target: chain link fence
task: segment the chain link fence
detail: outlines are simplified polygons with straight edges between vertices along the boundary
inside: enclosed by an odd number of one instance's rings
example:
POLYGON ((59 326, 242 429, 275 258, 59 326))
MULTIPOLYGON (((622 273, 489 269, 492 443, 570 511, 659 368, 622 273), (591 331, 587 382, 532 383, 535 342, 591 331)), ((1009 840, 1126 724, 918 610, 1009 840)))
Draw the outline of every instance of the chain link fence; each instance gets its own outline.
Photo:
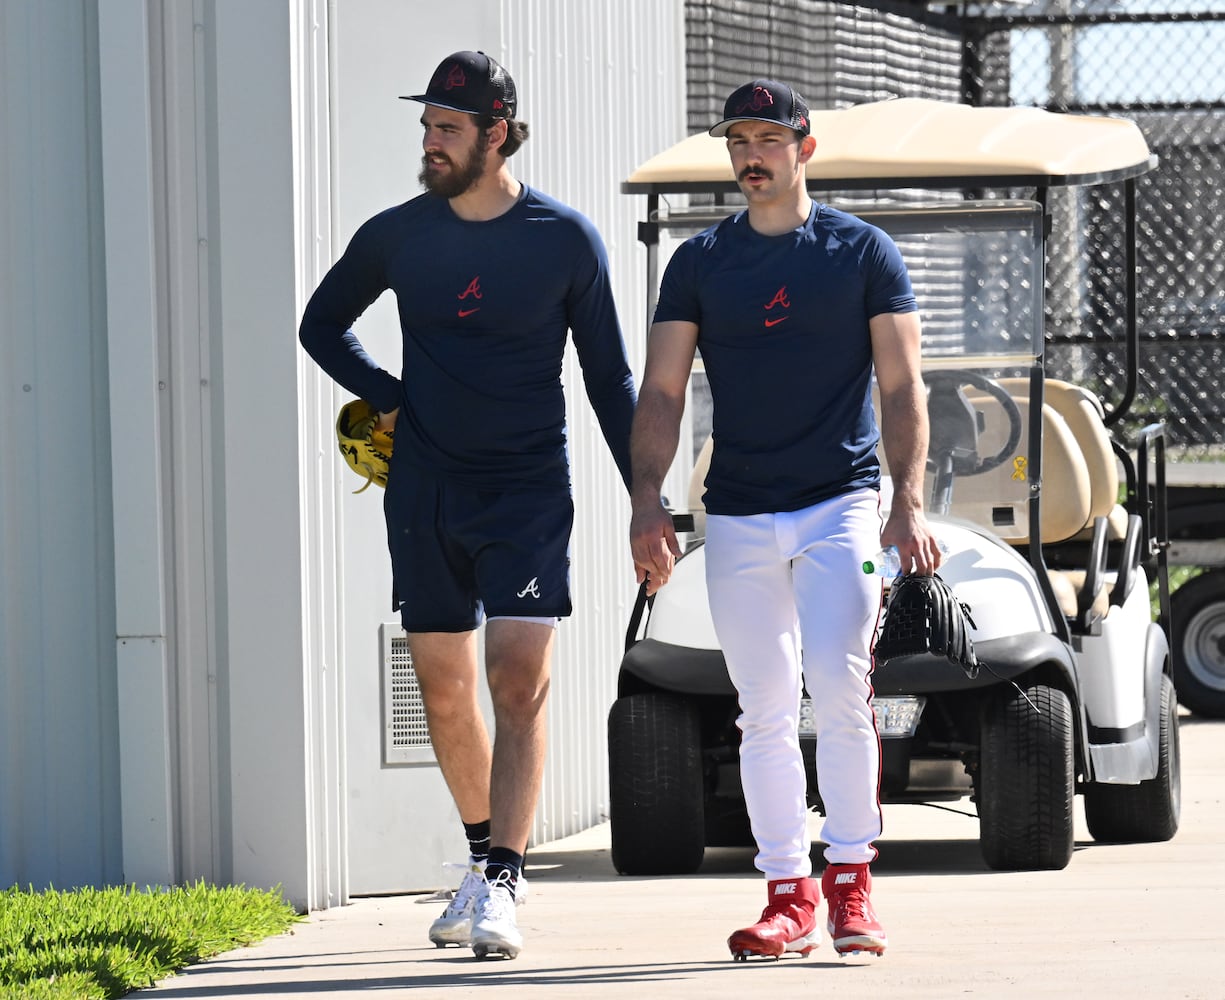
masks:
MULTIPOLYGON (((1160 163, 1138 183, 1136 208, 1139 227, 1137 327, 1141 344, 1141 379, 1128 424, 1165 420, 1173 458, 1225 459, 1221 379, 1225 376, 1225 204, 1225 3, 1220 0, 1035 0, 1029 2, 837 3, 824 0, 686 0, 688 111, 691 132, 704 129, 719 117, 726 94, 748 78, 767 74, 794 83, 815 110, 895 97, 928 97, 980 105, 1034 105, 1054 111, 1114 114, 1135 120, 1160 163)), ((1089 378, 1110 409, 1123 398, 1126 315, 1125 276, 1120 266, 1127 207, 1121 185, 1084 192, 1057 192, 1050 200, 1055 232, 1066 236, 1050 250, 1047 334, 1049 374, 1081 382, 1089 378)))
MULTIPOLYGON (((1225 367, 1225 200, 1221 193, 1225 156, 1225 9, 1220 0, 1051 0, 1039 3, 965 3, 961 7, 967 50, 964 99, 972 103, 1034 105, 1055 111, 1112 114, 1135 120, 1160 163, 1137 183, 1138 301, 1136 320, 1141 346, 1141 379, 1127 422, 1132 425, 1164 420, 1174 458, 1225 458, 1225 424, 1222 420, 1221 380, 1225 367)), ((1126 207, 1120 185, 1052 200, 1056 231, 1070 236, 1053 248, 1049 264, 1048 367, 1052 375, 1076 380, 1089 371, 1106 402, 1123 398, 1123 340, 1127 322, 1121 254, 1104 243, 1123 239, 1126 207)))

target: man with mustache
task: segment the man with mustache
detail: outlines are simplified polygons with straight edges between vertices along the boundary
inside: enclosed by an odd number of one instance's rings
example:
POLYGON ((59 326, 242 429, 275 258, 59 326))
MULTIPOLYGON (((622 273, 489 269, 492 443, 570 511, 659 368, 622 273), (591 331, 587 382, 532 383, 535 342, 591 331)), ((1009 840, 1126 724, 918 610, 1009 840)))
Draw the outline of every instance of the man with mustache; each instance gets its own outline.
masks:
POLYGON ((401 613, 438 763, 464 826, 471 852, 465 881, 429 933, 435 945, 471 945, 478 958, 493 954, 514 958, 523 944, 515 916, 516 890, 522 898, 521 869, 542 780, 551 653, 558 620, 570 614, 569 545, 573 516, 561 371, 568 330, 573 337, 588 396, 622 476, 629 483, 629 432, 636 395, 611 290, 605 247, 591 223, 576 211, 514 179, 506 163, 528 137, 528 126, 517 118, 516 88, 506 69, 482 52, 463 51, 442 60, 423 94, 406 98, 423 104, 422 195, 367 220, 315 291, 301 319, 300 342, 329 375, 380 413, 378 427, 395 431, 385 505, 395 604, 401 613), (403 338, 402 369, 399 379, 373 362, 350 327, 387 288, 396 294, 403 338), (477 627, 486 619, 485 670, 496 719, 492 746, 478 703, 477 627))
POLYGON ((870 865, 881 828, 879 797, 880 748, 871 701, 872 643, 882 595, 880 578, 863 574, 861 563, 883 545, 896 545, 906 570, 932 572, 941 555, 923 514, 921 492, 928 436, 924 389, 920 376, 920 325, 908 274, 896 245, 878 228, 809 198, 804 168, 816 149, 806 104, 788 84, 759 78, 733 91, 711 135, 724 138, 747 208, 685 242, 673 255, 662 279, 631 441, 633 467, 631 549, 639 579, 653 592, 667 582, 680 548, 659 491, 675 452, 694 351, 700 348, 713 402, 713 454, 705 483, 707 588, 716 631, 739 702, 741 779, 769 900, 758 922, 734 932, 727 943, 735 959, 810 952, 821 940, 815 914, 822 891, 828 900, 828 928, 836 952, 882 954, 888 941, 870 903, 870 865), (826 863, 820 885, 812 876, 804 767, 797 733, 802 682, 813 702, 826 863), (878 433, 869 390, 873 373, 880 389, 884 447, 893 478, 893 507, 881 528, 878 433))

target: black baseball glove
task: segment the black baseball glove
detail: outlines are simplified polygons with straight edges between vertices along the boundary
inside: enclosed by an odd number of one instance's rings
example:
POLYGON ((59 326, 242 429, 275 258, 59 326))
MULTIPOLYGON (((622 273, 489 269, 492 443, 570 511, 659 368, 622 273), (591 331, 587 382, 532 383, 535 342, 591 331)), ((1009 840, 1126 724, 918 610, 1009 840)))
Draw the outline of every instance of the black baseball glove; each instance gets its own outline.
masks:
POLYGON ((979 664, 968 629, 976 627, 970 615, 970 607, 958 599, 939 576, 914 574, 897 577, 892 584, 879 637, 874 650, 876 662, 883 663, 902 655, 926 653, 944 657, 964 670, 971 680, 977 676, 979 664))

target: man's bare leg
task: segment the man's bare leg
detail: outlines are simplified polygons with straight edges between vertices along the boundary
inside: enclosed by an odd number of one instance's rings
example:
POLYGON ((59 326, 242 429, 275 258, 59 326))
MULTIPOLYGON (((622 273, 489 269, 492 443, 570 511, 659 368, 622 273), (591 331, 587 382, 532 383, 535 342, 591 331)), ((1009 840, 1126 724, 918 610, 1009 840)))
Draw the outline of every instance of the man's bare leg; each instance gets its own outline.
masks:
POLYGON ((546 703, 550 676, 552 648, 555 630, 551 625, 498 618, 488 623, 486 638, 486 668, 495 714, 495 731, 492 757, 491 806, 491 844, 524 853, 531 830, 542 780, 546 749, 546 703))
POLYGON ((432 745, 442 774, 464 823, 478 823, 490 818, 490 781, 492 757, 489 735, 478 701, 479 682, 476 631, 459 633, 413 633, 408 636, 414 669, 420 688, 432 745))

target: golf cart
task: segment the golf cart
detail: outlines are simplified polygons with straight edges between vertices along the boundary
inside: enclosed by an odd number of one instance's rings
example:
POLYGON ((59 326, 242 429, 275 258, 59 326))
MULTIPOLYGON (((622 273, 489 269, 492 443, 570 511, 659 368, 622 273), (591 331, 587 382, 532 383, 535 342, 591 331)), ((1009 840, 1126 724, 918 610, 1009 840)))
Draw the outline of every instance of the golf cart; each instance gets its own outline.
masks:
MULTIPOLYGON (((1135 179, 1157 163, 1135 124, 1120 119, 1055 114, 1028 108, 978 108, 906 98, 811 114, 818 149, 806 168, 810 192, 843 192, 844 205, 894 237, 910 269, 924 327, 923 369, 931 427, 924 492, 929 520, 947 551, 939 574, 972 610, 972 638, 982 667, 974 678, 940 657, 913 654, 875 665, 875 714, 882 744, 881 801, 926 803, 972 798, 977 807, 983 856, 991 869, 1061 869, 1073 855, 1073 796, 1083 794, 1088 829, 1098 842, 1147 842, 1172 838, 1180 821, 1178 707, 1170 672, 1163 425, 1154 424, 1120 441, 1116 410, 1081 385, 1047 378, 1044 369, 1045 272, 1054 197, 1075 197, 1059 189, 1121 183, 1129 209, 1119 267, 1126 269, 1129 384, 1134 384, 1138 353, 1135 319, 1135 179), (1154 580, 1161 610, 1155 621, 1149 598, 1154 580)), ((709 846, 752 845, 739 774, 738 707, 712 624, 705 591, 703 485, 712 445, 698 430, 692 456, 677 456, 688 476, 688 509, 673 511, 685 547, 669 583, 649 601, 641 591, 629 627, 608 727, 612 856, 618 872, 638 875, 694 872, 709 846)), ((663 251, 735 210, 736 187, 723 141, 696 134, 641 165, 621 190, 648 196, 640 236, 648 250, 648 289, 658 288, 663 251)), ((815 732, 806 691, 800 726, 812 809, 823 810, 815 766, 815 732)), ((701 409, 701 358, 691 379, 691 411, 701 409)), ((890 482, 882 451, 882 500, 888 506, 890 482)))

